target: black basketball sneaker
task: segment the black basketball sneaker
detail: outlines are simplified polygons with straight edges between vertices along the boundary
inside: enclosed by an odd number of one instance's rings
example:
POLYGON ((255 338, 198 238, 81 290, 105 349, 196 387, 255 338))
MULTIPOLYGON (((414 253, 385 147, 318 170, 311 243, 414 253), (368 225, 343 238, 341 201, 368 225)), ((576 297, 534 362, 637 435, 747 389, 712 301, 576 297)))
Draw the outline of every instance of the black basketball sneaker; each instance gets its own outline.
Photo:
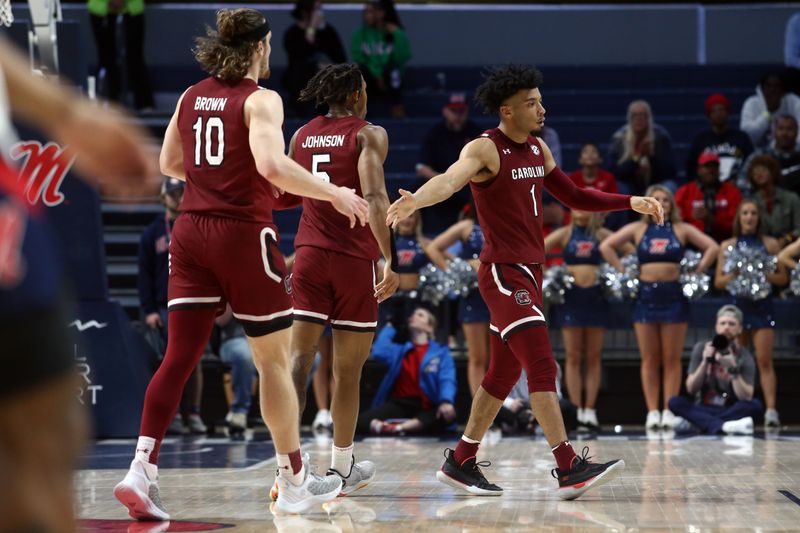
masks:
POLYGON ((444 455, 446 459, 441 469, 437 472, 436 476, 439 481, 454 488, 462 490, 474 495, 487 496, 499 496, 503 494, 503 488, 489 482, 483 474, 480 467, 487 467, 492 464, 488 461, 476 462, 476 458, 472 457, 460 465, 455 461, 454 454, 454 450, 449 448, 445 450, 444 455))
POLYGON ((616 460, 602 464, 589 462, 588 447, 584 447, 581 456, 576 456, 570 470, 564 471, 557 468, 553 469, 551 473, 559 482, 558 495, 562 500, 574 500, 591 488, 600 486, 616 478, 626 468, 623 460, 616 460))

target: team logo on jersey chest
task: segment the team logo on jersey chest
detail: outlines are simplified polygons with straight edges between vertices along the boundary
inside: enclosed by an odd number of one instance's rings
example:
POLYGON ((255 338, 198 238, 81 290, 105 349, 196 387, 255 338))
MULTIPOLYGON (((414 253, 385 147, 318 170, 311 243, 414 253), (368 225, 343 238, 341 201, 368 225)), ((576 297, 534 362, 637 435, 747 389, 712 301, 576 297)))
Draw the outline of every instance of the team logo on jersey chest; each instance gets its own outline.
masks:
POLYGON ((516 303, 523 306, 530 305, 532 302, 529 291, 524 289, 520 289, 515 292, 514 295, 516 303))
POLYGON ((664 254, 670 242, 670 239, 651 239, 649 253, 654 254, 664 254))
POLYGON ((539 148, 535 145, 531 145, 531 149, 533 153, 533 154, 538 156, 540 153, 540 152, 539 148))

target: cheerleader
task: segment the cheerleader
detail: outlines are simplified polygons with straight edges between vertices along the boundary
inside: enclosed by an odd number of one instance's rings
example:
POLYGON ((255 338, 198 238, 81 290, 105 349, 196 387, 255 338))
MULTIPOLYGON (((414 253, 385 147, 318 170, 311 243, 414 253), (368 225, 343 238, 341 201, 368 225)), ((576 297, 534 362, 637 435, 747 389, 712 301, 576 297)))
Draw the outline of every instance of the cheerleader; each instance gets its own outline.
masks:
MULTIPOLYGON (((607 312, 608 304, 604 299, 597 278, 597 272, 601 259, 599 244, 613 232, 601 226, 603 216, 573 209, 570 224, 554 231, 545 238, 545 253, 558 248, 562 249, 563 260, 574 279, 573 287, 566 291, 563 309, 563 324, 561 329, 565 352, 565 383, 570 401, 578 408, 577 417, 578 425, 595 431, 599 428, 595 407, 599 389, 601 373, 601 355, 604 332, 607 325, 607 312), (585 376, 582 367, 585 360, 585 376)), ((633 252, 633 246, 627 243, 625 253, 633 252)))
MULTIPOLYGON (((468 379, 471 395, 475 394, 482 381, 488 367, 490 338, 489 321, 489 312, 476 286, 467 296, 459 299, 458 315, 467 344, 468 368, 468 379)), ((435 238, 426 249, 432 263, 441 269, 446 269, 448 265, 446 254, 447 249, 458 241, 462 243, 459 257, 468 262, 477 273, 480 263, 479 258, 484 242, 483 234, 476 218, 474 203, 465 208, 464 218, 435 238)))
MULTIPOLYGON (((774 331, 775 323, 772 296, 757 300, 735 297, 732 302, 742 310, 744 318, 741 345, 747 345, 752 341, 756 355, 761 386, 766 406, 765 423, 766 428, 776 428, 781 425, 776 407, 776 377, 773 365, 774 331)), ((758 202, 748 198, 739 205, 734 222, 733 237, 723 242, 718 256, 715 280, 715 288, 726 289, 728 285, 736 276, 736 272, 726 274, 722 271, 725 260, 725 251, 729 246, 760 249, 771 255, 776 255, 780 250, 778 242, 775 238, 765 235, 764 221, 758 202)), ((782 285, 789 281, 785 265, 779 262, 777 270, 773 273, 766 274, 767 282, 773 285, 782 285)))
POLYGON ((646 216, 639 221, 628 224, 604 240, 600 245, 601 255, 619 271, 624 270, 616 251, 624 244, 633 242, 639 261, 639 289, 634 308, 633 321, 641 358, 641 379, 647 408, 646 429, 673 428, 680 421, 667 407, 668 400, 679 393, 682 376, 681 361, 689 315, 688 302, 684 296, 679 282, 680 264, 687 242, 704 253, 696 271, 703 272, 711 266, 716 258, 719 246, 711 238, 692 225, 682 222, 671 191, 662 185, 654 185, 648 188, 646 195, 654 197, 660 201, 664 209, 665 225, 657 225, 652 217, 646 216), (664 411, 659 411, 659 389, 662 393, 664 411))
POLYGON ((388 309, 389 318, 396 318, 403 324, 414 308, 419 306, 419 300, 416 292, 418 288, 420 279, 420 270, 430 262, 425 250, 430 241, 422 234, 422 225, 419 213, 415 212, 414 214, 398 222, 395 232, 395 240, 398 260, 397 271, 399 275, 399 284, 398 289, 394 295, 386 301, 388 309))

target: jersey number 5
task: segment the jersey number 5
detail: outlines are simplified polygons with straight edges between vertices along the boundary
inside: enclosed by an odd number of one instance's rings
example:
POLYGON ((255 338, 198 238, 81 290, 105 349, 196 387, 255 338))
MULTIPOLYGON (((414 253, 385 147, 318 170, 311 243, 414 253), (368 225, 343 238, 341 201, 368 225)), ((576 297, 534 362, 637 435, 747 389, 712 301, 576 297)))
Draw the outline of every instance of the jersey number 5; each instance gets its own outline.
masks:
POLYGON ((224 125, 221 117, 209 117, 204 125, 202 116, 198 116, 192 128, 195 133, 195 147, 194 160, 195 166, 199 167, 201 163, 202 148, 203 140, 205 141, 205 159, 209 166, 221 166, 224 158, 224 125), (217 153, 212 153, 213 145, 212 140, 216 129, 217 153))
POLYGON ((326 172, 318 169, 320 164, 328 164, 331 162, 331 158, 330 154, 326 153, 322 153, 318 154, 312 154, 312 166, 311 173, 315 176, 321 179, 322 181, 330 183, 331 182, 330 175, 326 172))

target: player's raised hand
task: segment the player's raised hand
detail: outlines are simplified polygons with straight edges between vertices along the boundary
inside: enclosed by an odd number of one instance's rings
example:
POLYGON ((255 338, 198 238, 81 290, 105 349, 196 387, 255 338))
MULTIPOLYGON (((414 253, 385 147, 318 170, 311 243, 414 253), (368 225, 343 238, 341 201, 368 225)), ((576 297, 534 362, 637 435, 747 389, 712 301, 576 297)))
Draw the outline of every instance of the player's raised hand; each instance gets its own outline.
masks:
POLYGON ((392 203, 387 212, 387 218, 386 223, 393 228, 395 228, 398 222, 414 213, 416 209, 416 200, 412 192, 402 189, 398 189, 401 197, 393 203, 392 203))
POLYGON ((664 212, 663 207, 657 199, 652 197, 648 197, 632 196, 630 200, 631 208, 635 211, 642 214, 653 216, 658 224, 661 225, 664 223, 664 212))
POLYGON ((355 190, 350 188, 342 187, 338 187, 336 194, 331 202, 334 208, 339 212, 349 218, 351 228, 355 227, 357 220, 361 226, 365 226, 368 220, 368 213, 369 205, 366 200, 356 195, 355 190))

